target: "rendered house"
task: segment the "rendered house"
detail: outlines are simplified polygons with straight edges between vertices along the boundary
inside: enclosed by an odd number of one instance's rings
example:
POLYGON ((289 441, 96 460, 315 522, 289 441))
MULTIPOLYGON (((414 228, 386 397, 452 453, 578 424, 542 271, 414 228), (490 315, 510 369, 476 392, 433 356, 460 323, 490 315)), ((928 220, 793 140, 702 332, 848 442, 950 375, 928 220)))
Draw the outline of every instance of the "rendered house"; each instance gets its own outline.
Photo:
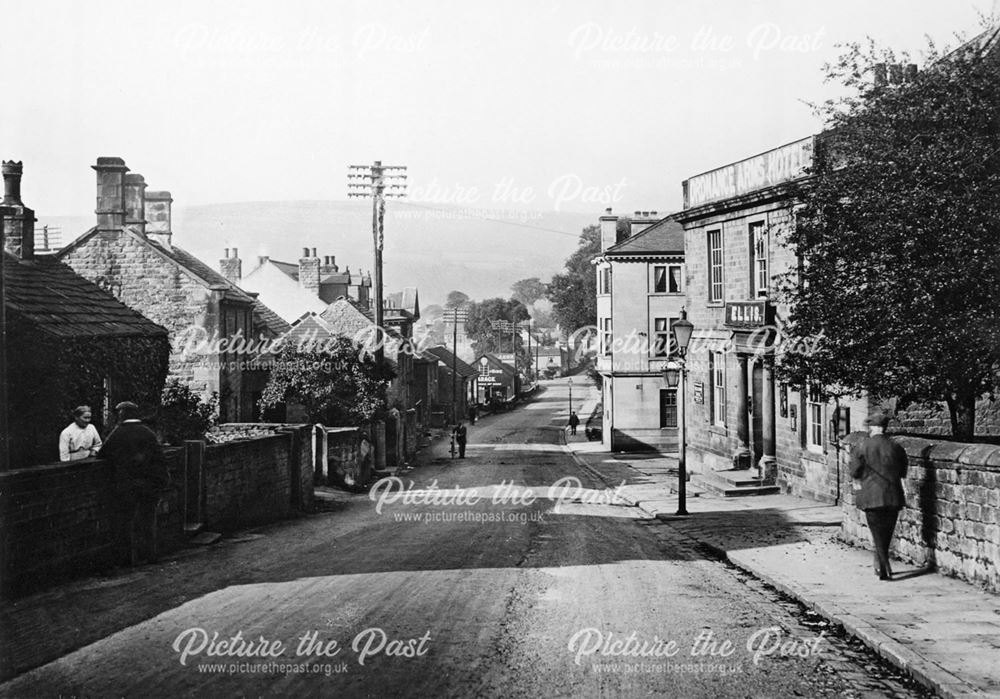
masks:
POLYGON ((97 225, 56 253, 59 260, 150 319, 168 329, 171 339, 170 374, 202 393, 219 392, 221 421, 248 421, 256 416, 255 399, 266 384, 267 372, 253 366, 259 357, 247 343, 273 338, 281 325, 262 303, 174 243, 171 219, 171 197, 169 192, 147 192, 143 176, 131 172, 120 157, 100 157, 92 168, 97 172, 97 225))
POLYGON ((370 307, 371 291, 371 274, 353 274, 348 267, 341 271, 334 256, 317 257, 315 248, 303 248, 303 254, 297 263, 282 262, 266 256, 258 257, 254 268, 242 276, 242 262, 239 257, 238 250, 234 248, 231 253, 227 248, 225 258, 220 261, 220 268, 223 275, 246 291, 257 293, 262 301, 289 323, 294 322, 304 313, 322 313, 328 305, 343 296, 352 299, 365 308, 370 307))
POLYGON ((9 209, 3 226, 2 279, 3 306, 6 328, 6 376, 0 378, 6 385, 8 402, 6 420, 8 468, 18 468, 58 461, 58 435, 71 421, 71 409, 82 404, 90 405, 97 430, 106 436, 110 406, 124 400, 135 401, 151 415, 158 406, 166 374, 169 351, 168 330, 133 310, 50 255, 35 255, 33 237, 34 213, 20 201, 21 162, 3 162, 5 187, 3 205, 9 209))
POLYGON ((630 223, 631 234, 626 237, 618 235, 619 219, 608 210, 600 219, 602 254, 595 259, 597 285, 598 348, 596 367, 602 376, 603 434, 604 447, 612 451, 676 451, 678 435, 677 390, 666 386, 662 372, 671 356, 671 329, 685 303, 685 252, 683 227, 673 216, 659 219, 656 212, 636 212, 630 223))
POLYGON ((429 347, 423 354, 432 356, 437 360, 438 380, 435 389, 432 409, 436 412, 443 412, 446 420, 451 420, 453 414, 458 419, 465 419, 470 405, 476 403, 478 370, 455 355, 446 346, 429 347), (452 398, 453 390, 455 395, 454 412, 452 414, 452 398), (451 371, 454 365, 456 372, 451 371))

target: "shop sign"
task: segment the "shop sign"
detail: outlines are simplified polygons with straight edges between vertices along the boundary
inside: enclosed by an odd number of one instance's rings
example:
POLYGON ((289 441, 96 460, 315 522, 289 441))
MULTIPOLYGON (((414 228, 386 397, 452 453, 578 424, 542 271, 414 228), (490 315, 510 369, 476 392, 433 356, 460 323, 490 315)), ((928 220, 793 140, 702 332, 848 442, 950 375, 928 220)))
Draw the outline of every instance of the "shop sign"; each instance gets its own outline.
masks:
POLYGON ((704 382, 693 382, 693 399, 694 403, 699 404, 704 404, 704 382))
POLYGON ((725 307, 725 325, 729 327, 742 328, 756 328, 763 327, 767 321, 767 301, 746 301, 744 302, 726 302, 725 307))
POLYGON ((799 178, 813 163, 814 137, 810 136, 759 155, 690 178, 683 183, 684 199, 684 209, 745 194, 799 178))

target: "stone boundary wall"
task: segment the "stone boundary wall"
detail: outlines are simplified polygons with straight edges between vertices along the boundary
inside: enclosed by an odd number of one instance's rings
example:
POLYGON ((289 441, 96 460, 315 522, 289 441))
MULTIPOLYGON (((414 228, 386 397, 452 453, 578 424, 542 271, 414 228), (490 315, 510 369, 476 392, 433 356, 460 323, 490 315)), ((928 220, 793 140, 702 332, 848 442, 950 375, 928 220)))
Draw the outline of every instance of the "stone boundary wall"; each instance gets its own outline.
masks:
MULTIPOLYGON (((1000 592, 1000 446, 937 441, 897 435, 896 440, 907 451, 909 466, 904 484, 907 506, 901 511, 892 546, 893 553, 904 560, 923 566, 933 566, 940 572, 984 587, 992 592, 1000 592)), ((855 507, 851 480, 848 474, 844 481, 842 491, 843 518, 841 534, 844 541, 871 549, 871 539, 863 513, 855 507)), ((857 443, 863 436, 851 435, 851 443, 857 443)))
MULTIPOLYGON (((86 459, 0 472, 0 593, 6 596, 26 594, 63 580, 108 569, 116 563, 114 513, 117 476, 110 462, 102 459, 86 459)), ((311 509, 313 489, 312 457, 308 425, 275 425, 273 435, 205 447, 200 441, 187 443, 199 448, 166 448, 165 453, 172 482, 161 500, 158 522, 160 552, 180 548, 186 540, 184 524, 199 521, 207 525, 231 528, 270 521, 311 509)))

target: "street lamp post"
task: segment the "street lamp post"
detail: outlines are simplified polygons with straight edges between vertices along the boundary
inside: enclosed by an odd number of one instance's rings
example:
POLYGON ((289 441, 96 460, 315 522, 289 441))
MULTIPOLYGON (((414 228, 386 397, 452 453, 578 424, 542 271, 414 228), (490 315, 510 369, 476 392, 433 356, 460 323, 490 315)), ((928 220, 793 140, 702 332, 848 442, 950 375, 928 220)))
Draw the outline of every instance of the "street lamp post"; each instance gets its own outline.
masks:
POLYGON ((688 515, 686 508, 686 397, 686 354, 693 330, 693 324, 687 320, 686 310, 682 308, 680 320, 673 323, 672 331, 676 346, 677 358, 676 365, 665 368, 664 375, 668 387, 678 388, 678 398, 677 402, 679 415, 678 424, 679 449, 678 460, 678 504, 677 515, 688 515))
POLYGON ((571 377, 568 381, 569 393, 569 412, 572 413, 572 393, 573 381, 571 377))

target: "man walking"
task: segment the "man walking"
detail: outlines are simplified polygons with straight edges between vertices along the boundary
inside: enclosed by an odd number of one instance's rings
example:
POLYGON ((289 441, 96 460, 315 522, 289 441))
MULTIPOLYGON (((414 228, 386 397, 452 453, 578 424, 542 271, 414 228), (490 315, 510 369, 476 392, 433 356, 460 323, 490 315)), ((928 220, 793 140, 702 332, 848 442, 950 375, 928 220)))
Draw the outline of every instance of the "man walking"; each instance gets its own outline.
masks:
POLYGON ((570 435, 577 435, 577 428, 580 422, 579 418, 575 412, 571 411, 568 422, 570 429, 570 435))
POLYGON ((161 492, 170 482, 169 473, 166 467, 163 450, 154 433, 140 421, 137 404, 123 401, 116 406, 119 423, 102 447, 97 456, 110 459, 114 463, 118 487, 118 535, 122 553, 127 553, 130 564, 135 565, 142 557, 153 563, 157 557, 156 514, 161 492))
POLYGON ((870 436, 852 450, 850 469, 851 475, 856 481, 856 506, 864 511, 872 537, 875 551, 875 572, 881 580, 891 580, 892 573, 889 556, 889 548, 899 511, 905 504, 902 482, 907 470, 907 457, 904 449, 883 433, 889 422, 889 417, 881 413, 870 416, 866 422, 869 427, 870 436))

